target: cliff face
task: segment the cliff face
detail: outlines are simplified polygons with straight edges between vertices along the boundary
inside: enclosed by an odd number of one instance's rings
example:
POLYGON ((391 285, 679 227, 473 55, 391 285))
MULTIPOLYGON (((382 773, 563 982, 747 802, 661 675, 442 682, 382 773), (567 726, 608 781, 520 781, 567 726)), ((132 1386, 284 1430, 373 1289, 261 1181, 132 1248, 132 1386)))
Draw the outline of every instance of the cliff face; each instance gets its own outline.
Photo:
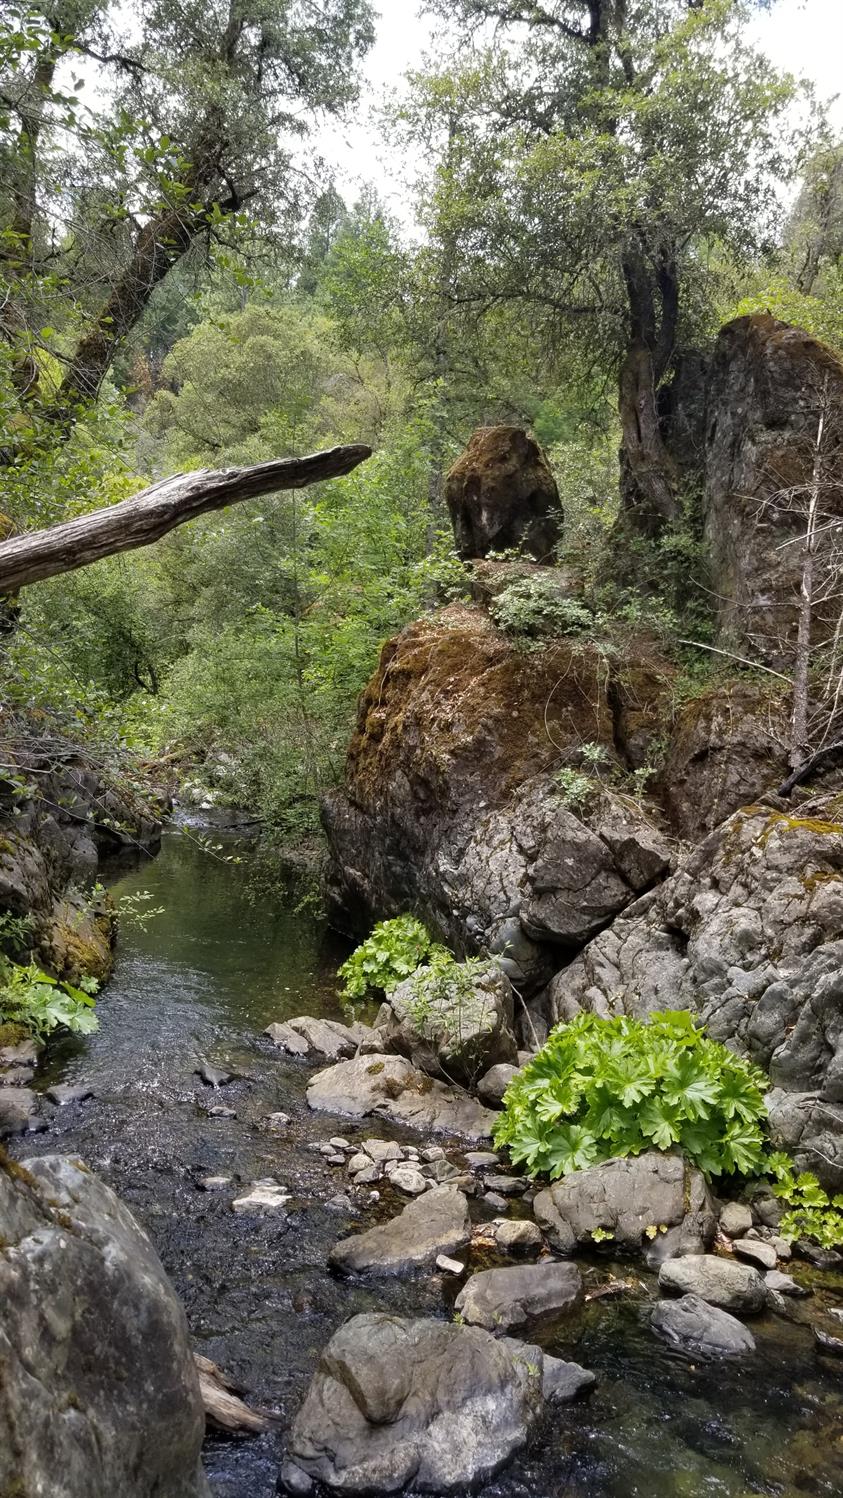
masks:
POLYGON ((0 915, 28 916, 32 924, 31 944, 37 960, 54 974, 76 980, 85 974, 103 978, 110 972, 113 919, 107 900, 89 895, 102 859, 123 848, 153 849, 161 836, 157 808, 139 792, 123 785, 81 751, 31 731, 19 722, 9 734, 5 778, 0 781, 0 915))

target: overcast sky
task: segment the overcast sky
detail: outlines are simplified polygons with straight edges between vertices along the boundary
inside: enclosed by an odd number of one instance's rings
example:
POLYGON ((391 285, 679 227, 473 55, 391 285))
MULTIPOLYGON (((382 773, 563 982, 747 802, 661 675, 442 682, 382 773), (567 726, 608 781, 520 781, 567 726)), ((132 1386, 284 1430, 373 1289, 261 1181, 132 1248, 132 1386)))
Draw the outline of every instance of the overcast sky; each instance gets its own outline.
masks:
MULTIPOLYGON (((375 185, 382 199, 407 223, 409 216, 409 192, 416 165, 386 148, 368 117, 386 88, 398 85, 405 70, 418 66, 433 37, 431 18, 419 16, 420 0, 381 0, 377 40, 365 67, 367 85, 352 121, 318 133, 319 150, 335 169, 338 186, 346 197, 353 197, 358 187, 367 182, 375 185)), ((761 13, 752 26, 751 38, 778 67, 811 79, 820 97, 830 99, 843 87, 843 0, 776 0, 770 13, 761 13)), ((836 126, 843 133, 843 101, 838 97, 830 112, 836 126)))

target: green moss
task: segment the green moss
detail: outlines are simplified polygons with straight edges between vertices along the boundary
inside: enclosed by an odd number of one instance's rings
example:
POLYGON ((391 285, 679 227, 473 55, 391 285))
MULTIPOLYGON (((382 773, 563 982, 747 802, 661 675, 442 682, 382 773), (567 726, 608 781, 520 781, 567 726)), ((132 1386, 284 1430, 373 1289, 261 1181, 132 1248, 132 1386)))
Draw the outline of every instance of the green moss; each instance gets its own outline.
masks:
POLYGON ((8 1021, 0 1024, 0 1047, 12 1047, 20 1044, 28 1038, 29 1032, 26 1026, 15 1022, 8 1021))

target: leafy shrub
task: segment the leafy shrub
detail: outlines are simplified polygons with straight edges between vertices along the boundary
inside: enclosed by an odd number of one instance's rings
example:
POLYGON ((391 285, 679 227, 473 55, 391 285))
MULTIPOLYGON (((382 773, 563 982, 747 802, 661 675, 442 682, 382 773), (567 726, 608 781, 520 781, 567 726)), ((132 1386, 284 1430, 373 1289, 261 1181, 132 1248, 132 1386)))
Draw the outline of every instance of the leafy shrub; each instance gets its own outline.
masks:
POLYGON ((93 1011, 94 997, 99 985, 95 979, 83 979, 78 986, 51 977, 33 963, 23 966, 5 960, 0 966, 0 1021, 23 1027, 37 1039, 42 1040, 60 1026, 76 1033, 89 1034, 98 1028, 98 1021, 93 1011))
POLYGON ((551 576, 541 575, 534 578, 523 578, 514 582, 490 602, 489 611, 496 624, 507 634, 536 640, 585 632, 594 628, 595 618, 592 612, 582 604, 563 595, 558 581, 551 576))
POLYGON ((677 1146, 710 1177, 737 1172, 752 1175, 764 1169, 764 1073, 699 1032, 687 1011, 671 1011, 655 1014, 646 1022, 623 1016, 605 1019, 586 1012, 553 1031, 544 1047, 511 1084, 505 1096, 505 1109, 494 1132, 497 1145, 507 1145, 514 1160, 523 1163, 531 1174, 546 1173, 553 1179, 604 1159, 677 1146))
POLYGON ((387 994, 432 957, 454 961, 451 953, 435 942, 422 922, 410 915, 404 915, 377 924, 368 938, 358 946, 337 972, 343 982, 342 997, 351 1001, 364 999, 372 992, 380 991, 387 994))
POLYGON ((568 809, 574 812, 584 809, 594 797, 599 788, 593 777, 573 768, 563 767, 556 771, 553 777, 559 798, 568 809))
POLYGON ((787 1155, 778 1152, 771 1156, 767 1164, 768 1171, 777 1177, 774 1193, 785 1202, 789 1208, 780 1221, 778 1232, 789 1241, 804 1238, 810 1239, 827 1248, 843 1247, 843 1192, 830 1197, 813 1173, 807 1171, 796 1176, 792 1162, 787 1155))

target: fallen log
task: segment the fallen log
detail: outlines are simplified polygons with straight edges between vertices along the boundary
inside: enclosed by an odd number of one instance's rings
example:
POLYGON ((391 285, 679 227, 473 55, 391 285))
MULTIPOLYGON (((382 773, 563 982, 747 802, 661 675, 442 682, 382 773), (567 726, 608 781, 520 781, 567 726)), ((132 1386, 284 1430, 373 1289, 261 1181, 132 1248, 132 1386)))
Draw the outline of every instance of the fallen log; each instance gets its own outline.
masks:
POLYGON ((217 1428, 228 1432, 261 1433, 268 1431, 277 1423, 277 1417, 254 1409, 247 1405, 237 1396, 236 1388, 214 1362, 194 1352, 194 1360, 197 1370, 206 1419, 217 1428))
POLYGON ((0 595, 14 594, 22 587, 90 564, 105 557, 153 543, 178 526, 201 515, 253 497, 283 490, 296 489, 349 473, 372 454, 370 448, 361 444, 337 447, 301 458, 275 459, 252 467, 197 471, 164 479, 131 498, 60 524, 0 542, 0 595))

